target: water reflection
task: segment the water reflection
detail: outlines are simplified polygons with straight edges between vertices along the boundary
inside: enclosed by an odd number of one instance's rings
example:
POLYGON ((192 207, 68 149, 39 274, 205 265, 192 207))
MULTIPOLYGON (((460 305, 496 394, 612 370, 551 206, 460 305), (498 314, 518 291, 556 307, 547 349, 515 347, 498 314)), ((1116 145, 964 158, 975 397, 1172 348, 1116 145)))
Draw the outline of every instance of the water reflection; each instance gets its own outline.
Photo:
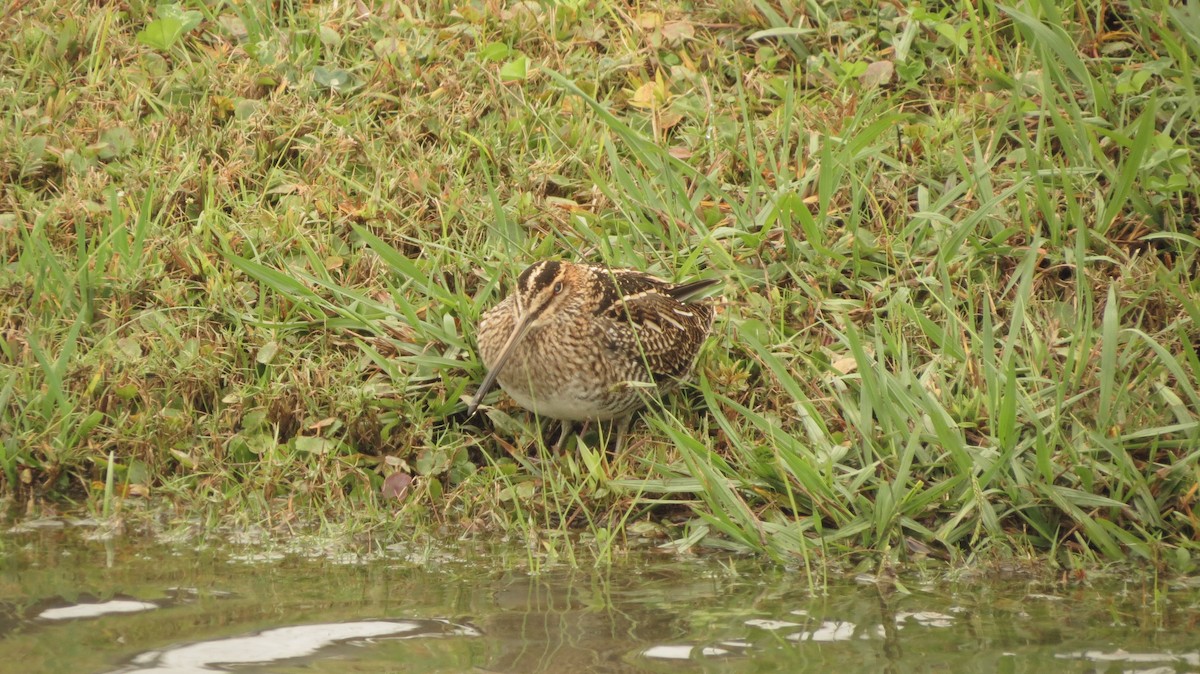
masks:
POLYGON ((653 672, 686 670, 712 672, 814 671, 1081 672, 1200 672, 1195 636, 1200 617, 1198 589, 1135 578, 1098 587, 1061 584, 1019 575, 996 581, 910 583, 906 592, 850 580, 834 582, 823 592, 811 592, 796 574, 742 560, 685 558, 644 553, 603 571, 551 570, 535 575, 522 572, 529 551, 514 547, 449 545, 355 556, 317 544, 306 550, 253 546, 228 550, 157 547, 142 541, 89 542, 59 528, 42 526, 8 534, 10 554, 0 559, 0 663, 21 663, 20 671, 142 673, 419 671, 424 672, 653 672))
POLYGON ((1168 653, 1132 653, 1122 650, 1107 652, 1095 650, 1066 653, 1055 655, 1061 659, 1075 659, 1105 664, 1124 665, 1121 671, 1162 672, 1191 671, 1195 668, 1200 668, 1200 651, 1194 651, 1176 654, 1168 653), (1177 669, 1171 665, 1183 666, 1187 668, 1177 669), (1156 665, 1153 667, 1141 668, 1142 665, 1156 665), (1130 668, 1135 665, 1139 666, 1138 670, 1130 668))
POLYGON ((270 629, 248 636, 206 641, 143 653, 132 658, 132 664, 113 672, 151 674, 209 674, 244 665, 280 665, 290 661, 302 663, 316 657, 329 658, 347 654, 347 649, 368 646, 382 639, 415 638, 425 636, 479 636, 478 632, 468 627, 451 625, 441 621, 405 621, 397 622, 380 620, 325 624, 302 625, 270 629))
POLYGON ((96 618, 109 614, 120 613, 130 613, 151 610, 158 608, 158 604, 128 599, 111 599, 113 600, 88 603, 67 604, 62 606, 47 608, 36 614, 35 619, 52 621, 61 620, 96 618))

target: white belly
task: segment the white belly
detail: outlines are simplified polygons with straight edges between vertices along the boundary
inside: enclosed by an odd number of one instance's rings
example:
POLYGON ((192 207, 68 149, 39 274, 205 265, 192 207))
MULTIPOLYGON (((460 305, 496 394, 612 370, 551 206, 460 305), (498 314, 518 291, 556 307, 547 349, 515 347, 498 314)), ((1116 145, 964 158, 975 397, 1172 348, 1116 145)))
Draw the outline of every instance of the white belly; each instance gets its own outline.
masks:
POLYGON ((560 391, 558 395, 533 398, 526 387, 505 385, 502 381, 502 388, 522 407, 532 411, 539 416, 563 420, 578 421, 611 419, 615 415, 599 406, 593 401, 575 396, 568 391, 560 391))

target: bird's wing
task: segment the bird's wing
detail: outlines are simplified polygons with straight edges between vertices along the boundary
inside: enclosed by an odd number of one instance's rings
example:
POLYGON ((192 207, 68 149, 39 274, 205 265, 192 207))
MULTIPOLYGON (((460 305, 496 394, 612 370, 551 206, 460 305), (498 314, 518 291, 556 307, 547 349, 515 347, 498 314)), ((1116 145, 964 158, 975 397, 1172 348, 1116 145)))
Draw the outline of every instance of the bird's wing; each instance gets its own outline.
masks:
POLYGON ((655 380, 681 377, 687 373, 711 325, 713 314, 711 305, 704 303, 682 303, 668 294, 670 286, 660 281, 641 290, 622 296, 607 307, 603 313, 606 347, 622 354, 636 354, 644 363, 655 380))

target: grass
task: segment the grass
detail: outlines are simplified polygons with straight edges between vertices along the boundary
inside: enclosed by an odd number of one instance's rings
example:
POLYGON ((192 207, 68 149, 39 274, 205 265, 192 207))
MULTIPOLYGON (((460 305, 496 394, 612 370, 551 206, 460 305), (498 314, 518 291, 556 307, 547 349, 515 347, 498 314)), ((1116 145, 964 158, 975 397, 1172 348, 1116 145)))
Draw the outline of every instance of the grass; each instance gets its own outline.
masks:
POLYGON ((338 521, 385 538, 416 531, 505 532, 568 561, 583 544, 607 559, 636 539, 752 552, 806 568, 811 583, 828 561, 902 562, 921 549, 962 564, 1027 556, 1067 568, 1131 559, 1194 573, 1200 522, 1200 307, 1197 152, 1200 13, 1165 1, 994 4, 949 1, 936 11, 863 2, 667 4, 557 3, 488 4, 152 2, 103 3, 19 2, 0 15, 0 298, 0 443, 4 494, 29 513, 75 506, 116 514, 149 497, 174 509, 173 520, 294 526, 297 521, 338 521), (535 421, 498 395, 489 413, 467 419, 463 399, 483 377, 471 334, 479 314, 501 298, 520 269, 542 256, 601 261, 682 279, 703 273, 725 277, 717 322, 691 384, 642 417, 622 452, 607 457, 593 434, 565 458, 545 457, 535 421), (400 471, 417 477, 400 500, 381 493, 385 477, 400 471), (524 457, 533 441, 543 461, 524 457))

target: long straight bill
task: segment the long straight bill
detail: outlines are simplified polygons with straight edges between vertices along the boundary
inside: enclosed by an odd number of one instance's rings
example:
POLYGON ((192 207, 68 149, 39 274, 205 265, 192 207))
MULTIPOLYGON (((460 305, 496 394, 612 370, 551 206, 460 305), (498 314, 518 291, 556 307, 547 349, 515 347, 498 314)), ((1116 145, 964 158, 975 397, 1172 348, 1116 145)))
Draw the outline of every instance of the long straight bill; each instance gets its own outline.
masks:
POLYGON ((482 400, 495 383, 496 379, 514 350, 531 326, 535 317, 531 312, 521 317, 503 346, 495 365, 490 369, 482 383, 467 406, 467 412, 469 416, 474 414, 482 400))

